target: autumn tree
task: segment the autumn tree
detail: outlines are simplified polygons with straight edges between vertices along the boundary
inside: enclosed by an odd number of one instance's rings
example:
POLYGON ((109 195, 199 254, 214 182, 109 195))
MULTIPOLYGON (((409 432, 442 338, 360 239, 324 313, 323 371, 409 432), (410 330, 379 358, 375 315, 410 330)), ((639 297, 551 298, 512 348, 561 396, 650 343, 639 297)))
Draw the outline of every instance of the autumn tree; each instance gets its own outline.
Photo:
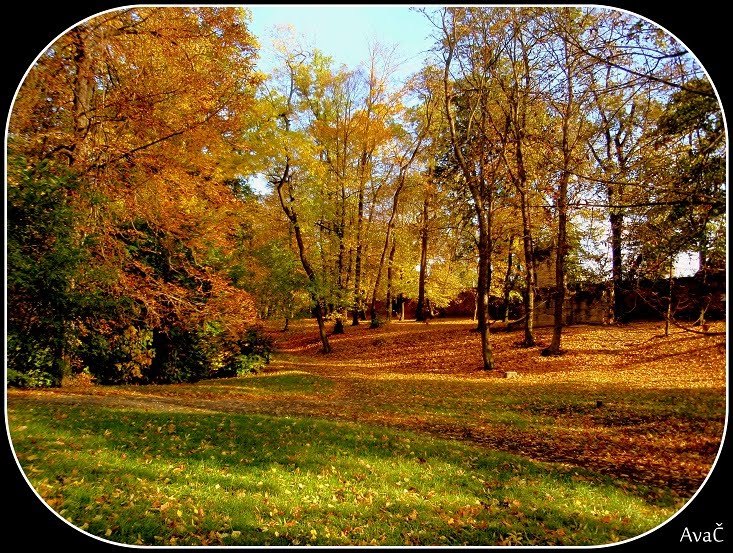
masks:
POLYGON ((94 279, 87 276, 84 269, 90 258, 87 241, 79 237, 76 231, 80 214, 74 207, 72 195, 86 192, 71 174, 53 170, 49 167, 24 167, 16 160, 8 171, 14 185, 8 187, 7 208, 8 217, 7 236, 7 259, 8 263, 7 288, 9 306, 7 335, 8 377, 27 384, 59 384, 64 373, 68 372, 66 353, 70 339, 70 321, 88 314, 89 307, 103 310, 94 297, 103 292, 102 282, 112 280, 112 275, 97 275, 94 279))
POLYGON ((249 292, 256 303, 258 315, 262 319, 280 318, 284 320, 284 331, 288 328, 290 321, 300 315, 310 314, 310 296, 308 292, 308 280, 300 265, 300 260, 288 232, 288 226, 277 215, 281 213, 281 206, 275 203, 272 193, 255 193, 248 179, 240 178, 233 183, 239 190, 238 195, 243 196, 250 217, 246 224, 239 228, 236 247, 220 267, 227 271, 233 282, 249 292))
POLYGON ((331 59, 316 50, 311 51, 302 46, 296 46, 296 37, 290 37, 291 41, 307 58, 295 68, 294 83, 296 97, 300 102, 300 116, 304 129, 311 137, 318 149, 312 164, 321 164, 320 179, 321 188, 317 204, 319 213, 314 223, 317 227, 321 267, 327 295, 327 308, 335 313, 338 324, 354 298, 350 288, 352 281, 353 249, 351 243, 352 191, 354 178, 355 134, 354 115, 358 106, 359 76, 352 70, 345 67, 334 69, 331 59))
POLYGON ((309 192, 308 185, 313 183, 322 168, 318 164, 318 157, 313 140, 307 133, 307 126, 298 127, 299 106, 300 102, 296 83, 297 75, 308 57, 302 52, 284 49, 282 53, 283 69, 282 91, 273 91, 266 100, 271 104, 269 127, 271 132, 269 146, 271 157, 271 167, 268 172, 270 182, 274 187, 281 207, 290 225, 302 267, 308 279, 313 311, 318 325, 323 353, 331 353, 331 348, 325 327, 325 311, 324 286, 312 262, 309 247, 306 243, 306 232, 301 215, 304 211, 301 207, 309 192))
POLYGON ((630 83, 616 80, 610 68, 606 68, 598 82, 594 82, 591 89, 594 107, 598 118, 596 136, 589 139, 587 148, 596 164, 598 184, 602 194, 599 203, 608 214, 611 262, 612 319, 619 322, 624 321, 624 237, 627 215, 624 202, 633 202, 636 196, 635 183, 640 177, 645 151, 651 148, 648 138, 656 107, 649 90, 642 90, 630 83))
POLYGON ((371 51, 365 75, 365 91, 360 108, 355 115, 355 122, 358 151, 356 179, 357 187, 357 205, 355 217, 354 297, 352 312, 352 325, 358 325, 363 306, 363 279, 365 251, 365 237, 376 206, 378 192, 381 185, 374 175, 374 163, 379 150, 387 144, 391 137, 389 125, 393 112, 393 103, 389 97, 387 83, 391 71, 390 52, 382 47, 376 46, 371 51), (365 197, 367 185, 371 187, 371 197, 365 197), (372 212, 368 215, 364 214, 367 209, 372 212), (365 200, 369 202, 369 206, 365 205, 365 200))
MULTIPOLYGON (((523 345, 529 347, 535 344, 533 329, 536 288, 533 228, 533 212, 538 196, 532 189, 533 178, 531 152, 539 150, 540 130, 536 127, 541 126, 543 117, 543 104, 538 101, 541 69, 541 44, 545 37, 537 22, 539 11, 529 8, 509 9, 500 12, 503 21, 504 47, 500 62, 492 66, 492 76, 500 92, 496 104, 503 116, 493 124, 502 142, 501 155, 510 179, 517 193, 522 225, 520 237, 523 248, 524 288, 523 298, 524 314, 524 334, 523 345)), ((504 292, 505 305, 508 301, 511 263, 514 259, 510 257, 507 263, 504 292)), ((512 249, 510 243, 509 256, 512 249)))
POLYGON ((612 266, 611 282, 615 303, 614 309, 617 319, 622 320, 624 295, 630 292, 629 286, 640 267, 637 245, 649 240, 656 241, 659 228, 638 243, 636 238, 643 229, 654 227, 655 210, 665 210, 657 203, 677 200, 668 195, 674 189, 680 190, 679 183, 671 174, 669 160, 686 158, 672 144, 659 122, 667 117, 663 112, 663 104, 672 102, 672 98, 684 97, 699 104, 708 103, 711 115, 718 108, 715 94, 688 50, 673 37, 655 25, 623 13, 597 10, 594 14, 598 22, 590 33, 568 38, 588 59, 587 64, 594 77, 591 82, 596 113, 597 136, 588 146, 599 172, 591 177, 604 192, 604 197, 592 202, 597 207, 608 210, 612 266))
MULTIPOLYGON (((108 276, 89 288, 117 301, 114 309, 90 309, 85 317, 65 309, 65 356, 78 367, 89 366, 102 381, 140 381, 199 378, 209 370, 215 343, 237 355, 237 341, 254 319, 252 299, 215 268, 215 261, 230 252, 242 205, 225 183, 233 174, 231 154, 247 147, 242 130, 247 129, 258 78, 254 71, 256 45, 247 28, 247 12, 236 8, 129 8, 111 11, 77 25, 48 48, 30 70, 19 91, 10 118, 7 154, 31 172, 50 171, 52 175, 70 175, 85 193, 67 191, 68 207, 76 212, 72 237, 85 249, 89 267, 108 276), (183 367, 179 360, 196 351, 202 361, 183 367), (213 346, 207 354, 202 348, 204 343, 213 346)), ((20 199, 29 197, 21 190, 29 186, 22 171, 9 174, 9 185, 20 199)), ((29 297, 30 304, 14 303, 13 310, 28 310, 35 300, 29 297)), ((26 202, 14 214, 20 219, 31 207, 26 202)), ((68 283, 74 288, 79 281, 75 278, 68 283)))
POLYGON ((484 370, 494 370, 494 362, 489 335, 489 297, 491 285, 492 220, 496 181, 495 176, 500 158, 491 129, 490 108, 492 91, 490 70, 498 61, 498 49, 492 39, 493 21, 491 9, 448 8, 439 11, 435 23, 440 35, 440 51, 443 63, 443 82, 444 108, 449 130, 451 150, 460 169, 466 186, 470 193, 478 230, 478 321, 484 370))
POLYGON ((575 48, 568 36, 586 33, 594 22, 591 13, 569 8, 562 8, 546 12, 546 27, 555 39, 547 42, 548 78, 548 105, 554 125, 556 140, 551 139, 550 146, 558 159, 554 164, 556 172, 556 186, 553 192, 557 230, 555 245, 555 287, 553 297, 554 317, 553 336, 550 346, 543 350, 543 355, 557 355, 561 353, 561 340, 564 317, 566 290, 566 259, 569 248, 568 237, 568 199, 571 178, 577 178, 585 153, 584 148, 589 127, 585 113, 589 99, 587 80, 582 68, 584 58, 575 48))
POLYGON ((397 154, 394 173, 395 182, 392 193, 391 204, 385 232, 384 242, 377 267, 370 306, 371 326, 376 328, 379 324, 376 305, 385 263, 387 263, 388 283, 385 303, 387 312, 385 320, 390 321, 392 309, 391 274, 396 248, 396 242, 393 237, 393 233, 400 204, 400 198, 406 183, 409 171, 416 161, 431 130, 431 126, 437 110, 435 99, 429 87, 420 87, 419 97, 421 101, 417 109, 405 110, 405 118, 412 119, 412 133, 405 129, 400 136, 395 136, 394 144, 397 149, 392 155, 397 154))
POLYGON ((675 162, 667 176, 670 182, 669 190, 664 199, 671 209, 670 218, 673 224, 685 227, 687 247, 699 253, 700 268, 703 272, 710 266, 719 265, 720 253, 719 229, 725 225, 726 180, 725 164, 726 160, 726 141, 720 104, 714 96, 711 84, 707 79, 702 78, 687 82, 684 88, 673 93, 658 121, 656 130, 659 142, 675 152, 675 162))
MULTIPOLYGON (((635 215, 630 226, 632 262, 630 269, 636 279, 642 276, 653 279, 661 277, 668 279, 668 291, 653 305, 669 323, 674 314, 672 293, 674 264, 679 255, 687 251, 697 252, 699 257, 699 272, 704 288, 707 277, 724 266, 723 260, 724 241, 721 229, 725 227, 725 139, 719 103, 708 94, 713 89, 707 79, 696 79, 672 94, 649 134, 656 148, 655 157, 646 165, 641 177, 653 183, 633 211, 635 215)), ((707 301, 703 298, 698 298, 699 322, 704 324, 707 301)))

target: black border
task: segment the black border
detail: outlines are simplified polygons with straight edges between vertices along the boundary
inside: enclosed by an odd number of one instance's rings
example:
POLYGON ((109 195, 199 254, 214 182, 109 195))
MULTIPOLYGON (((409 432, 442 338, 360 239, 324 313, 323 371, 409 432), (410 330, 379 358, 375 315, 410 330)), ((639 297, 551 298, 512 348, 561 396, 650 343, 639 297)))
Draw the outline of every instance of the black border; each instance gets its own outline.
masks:
MULTIPOLYGON (((1 519, 6 542, 36 548, 72 548, 78 552, 153 550, 170 551, 226 550, 231 548, 199 547, 183 549, 168 547, 129 547, 102 542, 72 528, 43 506, 20 472, 7 436, 3 441, 4 511, 1 519)), ((25 73, 40 52, 58 36, 79 21, 109 9, 133 4, 175 4, 184 2, 127 2, 99 1, 93 2, 47 4, 41 5, 31 2, 17 3, 5 11, 6 30, 2 35, 4 57, 3 82, 4 126, 16 90, 25 73)), ((572 4, 620 8, 644 17, 661 26, 680 40, 694 53, 708 72, 719 94, 724 110, 731 104, 730 95, 728 58, 733 52, 728 43, 728 27, 726 13, 703 2, 698 5, 653 7, 641 2, 615 1, 611 2, 577 2, 572 4)), ((717 524, 722 524, 723 530, 718 536, 731 543, 731 510, 729 469, 731 461, 730 446, 726 440, 713 472, 694 500, 670 521, 647 536, 622 544, 597 549, 617 551, 652 550, 679 546, 682 550, 721 549, 725 543, 680 543, 685 528, 697 532, 714 530, 717 524)), ((504 2, 500 4, 562 4, 562 2, 504 2)), ((540 547, 514 547, 510 549, 533 551, 551 549, 540 547)), ((580 551, 594 548, 561 547, 559 551, 580 551)), ((188 2, 192 4, 238 4, 231 2, 188 2)), ((405 5, 428 5, 432 2, 398 3, 405 5)), ((251 5, 265 2, 246 2, 251 5)))

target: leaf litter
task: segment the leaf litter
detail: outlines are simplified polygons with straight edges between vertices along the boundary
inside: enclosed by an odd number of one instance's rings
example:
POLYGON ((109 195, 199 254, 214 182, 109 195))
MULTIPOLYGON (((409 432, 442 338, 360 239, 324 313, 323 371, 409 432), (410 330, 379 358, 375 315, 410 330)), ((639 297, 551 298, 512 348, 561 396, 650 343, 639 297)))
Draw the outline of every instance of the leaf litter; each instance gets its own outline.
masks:
MULTIPOLYGON (((41 395, 49 401, 102 404, 154 410, 253 413, 283 416, 311 416, 381 425, 462 441, 539 460, 597 471, 632 485, 662 486, 684 498, 692 496, 710 471, 720 447, 725 421, 726 337, 674 332, 667 338, 661 336, 661 323, 638 323, 622 326, 571 326, 564 330, 562 357, 541 357, 539 351, 549 343, 551 329, 536 329, 536 348, 519 348, 517 332, 496 332, 490 337, 498 371, 482 371, 475 323, 464 320, 434 320, 429 323, 399 322, 372 329, 366 323, 330 337, 334 352, 323 356, 314 321, 295 321, 288 332, 270 331, 279 352, 262 374, 225 381, 206 381, 195 384, 126 387, 80 386, 40 391, 8 390, 9 400, 20 401, 41 395), (515 378, 503 378, 505 370, 517 373, 515 378)), ((716 323, 713 331, 725 331, 724 323, 716 323)))

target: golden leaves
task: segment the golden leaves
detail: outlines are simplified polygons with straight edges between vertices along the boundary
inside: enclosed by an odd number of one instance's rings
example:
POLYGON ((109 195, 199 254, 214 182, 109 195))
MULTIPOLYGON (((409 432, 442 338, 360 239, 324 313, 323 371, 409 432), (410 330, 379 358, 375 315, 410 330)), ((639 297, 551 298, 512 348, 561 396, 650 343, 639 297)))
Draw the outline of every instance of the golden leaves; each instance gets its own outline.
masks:
MULTIPOLYGON (((290 333, 275 335, 280 351, 295 354, 280 362, 276 357, 270 369, 298 367, 334 381, 336 398, 329 406, 317 399, 297 405, 299 411, 416 429, 443 437, 453 437, 547 461, 566 461, 593 468, 629 482, 664 483, 683 496, 697 489, 710 469, 722 437, 726 375, 725 338, 678 333, 665 340, 658 338, 658 325, 646 323, 623 326, 576 326, 565 329, 566 356, 543 358, 538 353, 551 331, 539 329, 537 350, 516 347, 517 333, 500 332, 491 335, 498 366, 518 373, 518 378, 500 379, 498 372, 482 372, 475 323, 456 320, 437 320, 429 325, 411 322, 395 323, 378 328, 351 327, 346 334, 330 336, 334 351, 329 357, 318 356, 318 335, 311 321, 296 323, 290 333), (699 389, 708 406, 695 408, 695 422, 679 397, 699 389), (666 398, 653 401, 680 407, 658 407, 647 413, 648 399, 657 396, 666 398)), ((587 477, 577 473, 570 479, 580 482, 587 477)), ((722 321, 715 330, 725 330, 722 321)), ((278 401, 270 395, 268 402, 278 401)))
MULTIPOLYGON (((666 489, 684 498, 696 491, 710 470, 719 448, 725 421, 726 356, 724 338, 676 333, 665 339, 655 338, 660 328, 651 322, 618 327, 568 327, 564 340, 569 353, 559 358, 541 358, 538 349, 517 348, 518 333, 492 334, 498 363, 518 371, 518 379, 502 379, 478 369, 477 336, 470 321, 435 320, 429 325, 410 322, 395 323, 375 329, 349 326, 345 335, 333 336, 334 352, 330 357, 318 354, 317 329, 313 321, 294 321, 289 332, 272 332, 281 351, 263 375, 206 385, 64 389, 42 393, 45 400, 144 406, 202 412, 239 412, 321 417, 417 431, 425 435, 460 440, 491 449, 511 452, 536 460, 554 462, 570 484, 580 487, 598 484, 598 475, 582 470, 586 468, 616 479, 618 485, 627 490, 666 489), (380 347, 372 344, 378 336, 385 342, 380 347)), ((434 470, 431 459, 406 437, 394 438, 377 429, 369 439, 376 447, 400 452, 423 471, 434 470)), ((509 491, 488 502, 491 509, 522 510, 509 491)), ((373 461, 365 459, 351 469, 350 481, 359 482, 373 474, 373 461)), ((335 503, 349 497, 348 485, 328 498, 335 503)), ((397 489, 412 497, 411 484, 401 475, 397 489)), ((471 513, 446 513, 457 525, 471 517, 471 513)), ((35 392, 8 390, 10 403, 35 392)), ((489 477, 483 484, 488 496, 501 484, 489 477)), ((517 474, 516 481, 500 483, 519 487, 527 485, 526 476, 517 474)), ((562 500, 555 490, 547 490, 546 501, 562 500)), ((172 422, 158 427, 161 434, 173 432, 172 422)), ((614 512, 598 512, 598 519, 608 516, 619 518, 614 512)), ((172 464, 166 469, 174 474, 184 465, 172 464)), ((324 467, 324 478, 335 472, 335 467, 324 467)), ((724 330, 725 323, 715 323, 715 330, 724 330)), ((369 503, 368 493, 357 500, 369 503)), ((296 463, 297 454, 286 459, 296 463)), ((299 487, 284 493, 301 492, 299 487)))

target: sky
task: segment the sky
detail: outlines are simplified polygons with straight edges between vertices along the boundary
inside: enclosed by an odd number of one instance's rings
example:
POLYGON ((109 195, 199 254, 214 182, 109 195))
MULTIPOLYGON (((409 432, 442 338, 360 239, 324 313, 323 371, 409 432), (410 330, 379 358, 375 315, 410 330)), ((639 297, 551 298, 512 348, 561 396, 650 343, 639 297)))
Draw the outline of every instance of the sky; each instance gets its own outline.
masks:
POLYGON ((292 25, 297 33, 305 38, 306 44, 311 44, 333 59, 337 67, 343 64, 352 69, 369 60, 369 44, 376 42, 386 46, 396 46, 396 59, 400 60, 400 75, 406 76, 420 69, 425 56, 424 52, 432 46, 433 41, 429 37, 432 30, 430 24, 424 15, 412 10, 407 6, 331 5, 254 5, 248 7, 253 14, 250 29, 260 41, 262 62, 259 67, 266 72, 269 68, 272 39, 279 25, 292 25))

